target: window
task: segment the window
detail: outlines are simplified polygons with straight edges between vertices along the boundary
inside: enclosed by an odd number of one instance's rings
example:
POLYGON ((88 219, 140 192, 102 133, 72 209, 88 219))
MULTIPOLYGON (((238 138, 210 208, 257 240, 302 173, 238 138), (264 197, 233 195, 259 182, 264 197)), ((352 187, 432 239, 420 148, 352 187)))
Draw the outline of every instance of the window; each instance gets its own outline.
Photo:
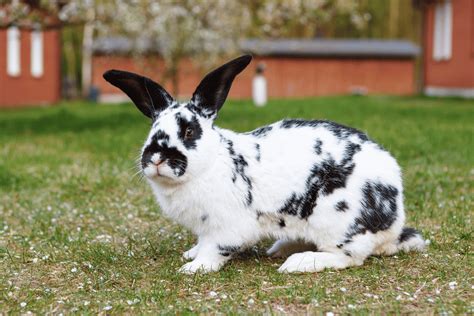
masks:
POLYGON ((20 31, 17 27, 13 26, 7 29, 7 74, 11 76, 19 76, 21 71, 20 62, 20 31))
POLYGON ((43 56, 43 32, 39 30, 34 30, 31 34, 31 73, 33 77, 41 77, 43 74, 43 68, 44 63, 43 56))
POLYGON ((433 54, 433 58, 435 61, 448 60, 451 58, 452 50, 452 9, 451 0, 447 0, 436 3, 435 8, 434 19, 434 23, 433 54))

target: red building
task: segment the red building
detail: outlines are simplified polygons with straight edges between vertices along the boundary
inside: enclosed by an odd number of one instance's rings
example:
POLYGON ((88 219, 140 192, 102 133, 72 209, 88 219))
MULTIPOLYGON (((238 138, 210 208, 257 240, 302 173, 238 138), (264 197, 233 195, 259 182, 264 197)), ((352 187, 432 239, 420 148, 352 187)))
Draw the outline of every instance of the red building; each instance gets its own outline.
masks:
POLYGON ((60 98, 60 34, 57 29, 45 30, 45 31, 29 29, 24 29, 13 26, 5 29, 0 29, 0 107, 9 107, 16 106, 45 104, 57 102, 60 98))
MULTIPOLYGON (((253 69, 262 62, 265 66, 265 75, 268 87, 268 96, 276 98, 295 97, 304 97, 337 94, 366 93, 373 94, 408 95, 415 93, 415 59, 419 50, 417 46, 405 41, 359 40, 321 40, 248 40, 242 42, 241 51, 254 54, 253 69)), ((114 68, 145 74, 158 82, 163 83, 164 64, 157 49, 148 46, 148 57, 144 59, 135 59, 131 56, 132 46, 137 44, 123 37, 97 39, 95 45, 93 63, 93 85, 99 89, 102 102, 124 100, 124 94, 103 80, 102 75, 106 70, 114 68)), ((203 75, 190 60, 185 60, 180 67, 179 93, 183 97, 190 97, 203 75)), ((243 72, 234 83, 229 96, 236 98, 251 98, 251 84, 254 73, 250 68, 243 72)), ((170 86, 165 84, 166 89, 171 90, 170 86)))
POLYGON ((474 0, 422 0, 417 3, 423 9, 424 19, 424 90, 427 95, 438 96, 458 96, 470 98, 474 98, 474 0))

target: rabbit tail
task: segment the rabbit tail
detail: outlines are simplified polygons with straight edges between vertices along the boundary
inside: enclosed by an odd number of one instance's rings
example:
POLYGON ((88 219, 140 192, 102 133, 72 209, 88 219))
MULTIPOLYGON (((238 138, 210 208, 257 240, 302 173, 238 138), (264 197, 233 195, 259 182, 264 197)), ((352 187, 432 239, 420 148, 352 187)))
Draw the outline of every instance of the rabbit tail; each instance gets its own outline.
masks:
POLYGON ((420 232, 413 228, 408 227, 404 227, 398 239, 398 243, 397 247, 399 251, 409 252, 412 251, 416 251, 420 252, 424 251, 426 246, 426 242, 423 238, 420 232))

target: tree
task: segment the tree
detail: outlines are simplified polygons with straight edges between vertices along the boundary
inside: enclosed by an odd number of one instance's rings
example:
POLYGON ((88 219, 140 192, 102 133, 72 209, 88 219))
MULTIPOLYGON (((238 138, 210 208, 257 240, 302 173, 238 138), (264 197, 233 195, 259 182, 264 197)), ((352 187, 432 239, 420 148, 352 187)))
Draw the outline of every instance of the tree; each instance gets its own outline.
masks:
MULTIPOLYGON (((113 31, 126 35, 134 39, 150 42, 157 47, 165 62, 165 80, 171 80, 173 93, 178 96, 179 76, 178 70, 182 60, 186 57, 190 57, 199 64, 202 69, 206 69, 215 64, 216 59, 237 49, 238 40, 246 33, 241 31, 247 29, 249 20, 246 6, 241 5, 239 1, 211 0, 158 1, 142 0, 135 1, 123 1, 117 8, 117 15, 123 17, 114 25, 110 25, 113 31)), ((141 47, 137 46, 138 54, 141 47)))
POLYGON ((264 37, 277 38, 281 37, 298 38, 311 38, 324 35, 334 25, 343 21, 348 21, 347 26, 356 29, 362 29, 366 24, 368 17, 360 9, 359 0, 262 0, 260 1, 248 0, 244 2, 250 8, 252 20, 251 27, 248 33, 253 37, 264 37))
MULTIPOLYGON (((37 0, 21 1, 17 0, 5 16, 26 18, 31 17, 31 7, 44 10, 65 24, 82 25, 82 90, 84 95, 88 94, 91 81, 91 73, 92 47, 95 36, 117 34, 124 35, 135 40, 149 43, 158 49, 165 62, 165 80, 171 80, 173 93, 178 96, 180 62, 185 58, 191 58, 204 70, 214 65, 218 59, 237 50, 239 40, 245 37, 305 37, 309 38, 331 33, 340 23, 336 17, 342 17, 346 24, 342 24, 343 28, 361 29, 367 22, 369 17, 361 12, 359 3, 363 0, 172 0, 50 0, 37 0)), ((134 45, 134 54, 144 54, 140 45, 134 45)), ((0 9, 0 22, 2 17, 0 9)))

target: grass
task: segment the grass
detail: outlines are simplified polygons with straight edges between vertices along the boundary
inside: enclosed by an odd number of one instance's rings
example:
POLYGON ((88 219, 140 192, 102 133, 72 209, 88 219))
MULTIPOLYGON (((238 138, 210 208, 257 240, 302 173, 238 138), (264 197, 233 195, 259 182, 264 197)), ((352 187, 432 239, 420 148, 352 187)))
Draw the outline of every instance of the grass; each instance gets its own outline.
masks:
POLYGON ((184 263, 180 255, 194 243, 194 236, 162 217, 146 184, 134 176, 134 162, 149 127, 148 121, 131 105, 100 105, 77 103, 66 103, 53 107, 0 111, 0 312, 7 313, 117 313, 327 313, 417 313, 468 314, 474 311, 474 294, 472 239, 473 182, 474 178, 474 102, 452 99, 376 97, 330 97, 314 99, 272 101, 266 108, 256 109, 248 102, 227 102, 216 124, 242 132, 285 117, 324 118, 333 120, 362 129, 393 153, 404 169, 407 217, 409 225, 419 228, 431 243, 426 254, 399 254, 393 257, 372 257, 362 266, 339 271, 325 271, 317 274, 283 275, 275 271, 283 261, 264 257, 267 240, 228 264, 218 273, 190 276, 177 274, 176 270, 184 263))

